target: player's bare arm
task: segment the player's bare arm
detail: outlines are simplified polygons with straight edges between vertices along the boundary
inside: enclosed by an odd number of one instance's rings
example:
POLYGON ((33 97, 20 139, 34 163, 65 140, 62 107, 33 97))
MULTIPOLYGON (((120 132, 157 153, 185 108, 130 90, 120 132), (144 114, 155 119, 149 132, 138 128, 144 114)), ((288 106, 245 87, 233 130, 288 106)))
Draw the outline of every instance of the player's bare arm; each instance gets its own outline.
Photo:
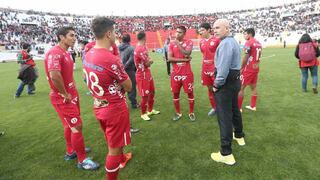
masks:
POLYGON ((180 49, 181 53, 187 56, 190 56, 192 52, 192 50, 185 50, 177 40, 176 44, 179 49, 180 49))
POLYGON ((245 55, 242 60, 241 68, 241 72, 243 70, 247 63, 250 56, 249 54, 245 54, 245 55))
POLYGON ((66 88, 65 90, 63 78, 60 71, 55 71, 53 70, 49 72, 49 75, 53 83, 53 84, 57 90, 58 90, 61 95, 61 96, 65 98, 65 102, 70 102, 72 97, 71 96, 68 92, 67 94, 66 88))
POLYGON ((130 79, 128 77, 128 79, 121 83, 121 85, 124 91, 129 92, 132 90, 132 83, 130 79))
POLYGON ((191 60, 191 57, 185 58, 176 58, 171 55, 173 54, 169 52, 168 55, 168 61, 171 62, 187 62, 191 60))

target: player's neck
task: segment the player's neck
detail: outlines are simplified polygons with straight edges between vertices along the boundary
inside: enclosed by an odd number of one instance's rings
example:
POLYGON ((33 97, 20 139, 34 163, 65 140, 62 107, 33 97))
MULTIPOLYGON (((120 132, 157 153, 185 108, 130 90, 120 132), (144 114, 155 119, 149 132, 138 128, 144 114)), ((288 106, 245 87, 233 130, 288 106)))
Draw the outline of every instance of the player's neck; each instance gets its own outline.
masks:
POLYGON ((103 48, 110 49, 111 45, 111 43, 107 41, 101 40, 97 40, 96 43, 95 48, 103 48))
POLYGON ((145 43, 140 41, 138 41, 137 44, 139 46, 145 46, 145 43))
POLYGON ((66 51, 68 50, 69 46, 63 43, 59 42, 58 45, 58 46, 66 51))

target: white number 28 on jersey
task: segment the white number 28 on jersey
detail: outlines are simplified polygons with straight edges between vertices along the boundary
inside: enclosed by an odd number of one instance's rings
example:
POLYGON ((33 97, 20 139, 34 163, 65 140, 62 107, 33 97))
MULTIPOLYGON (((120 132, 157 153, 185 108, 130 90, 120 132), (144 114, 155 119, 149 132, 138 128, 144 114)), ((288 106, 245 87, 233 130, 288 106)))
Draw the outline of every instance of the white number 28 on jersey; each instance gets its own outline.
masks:
POLYGON ((83 69, 83 71, 85 75, 87 86, 89 86, 89 82, 90 80, 90 84, 91 86, 89 88, 91 92, 93 92, 98 96, 102 96, 104 95, 104 91, 102 87, 99 84, 99 79, 97 75, 93 72, 89 72, 89 75, 85 69, 83 69))

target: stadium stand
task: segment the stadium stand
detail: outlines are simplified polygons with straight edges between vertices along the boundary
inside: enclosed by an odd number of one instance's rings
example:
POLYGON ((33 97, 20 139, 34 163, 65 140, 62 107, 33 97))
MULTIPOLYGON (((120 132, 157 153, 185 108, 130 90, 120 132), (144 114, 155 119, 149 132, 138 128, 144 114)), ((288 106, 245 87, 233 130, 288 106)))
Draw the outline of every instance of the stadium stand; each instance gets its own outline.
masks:
MULTIPOLYGON (((199 37, 196 30, 202 22, 209 22, 213 24, 217 18, 228 18, 234 28, 234 33, 242 33, 245 28, 250 27, 255 27, 258 36, 262 42, 274 43, 266 39, 273 37, 279 44, 285 37, 287 44, 290 44, 290 37, 297 33, 297 36, 305 32, 312 33, 320 31, 320 1, 316 0, 309 0, 291 4, 287 4, 279 6, 228 12, 220 12, 209 14, 182 15, 170 16, 143 16, 123 17, 115 16, 109 17, 117 23, 116 29, 119 34, 127 33, 131 34, 133 46, 136 42, 135 35, 137 31, 143 30, 147 32, 148 39, 147 46, 153 49, 162 47, 164 40, 173 33, 175 28, 180 25, 185 25, 188 29, 186 37, 192 39, 196 39, 199 37)), ((26 11, 4 8, 0 8, 0 45, 5 46, 5 49, 19 49, 20 43, 25 42, 31 43, 34 47, 38 44, 54 44, 56 41, 55 33, 58 27, 66 25, 71 25, 77 28, 78 40, 89 40, 94 38, 90 30, 90 22, 93 17, 89 16, 65 14, 59 14, 31 11, 33 10, 26 11)), ((241 36, 238 41, 241 43, 241 36)))

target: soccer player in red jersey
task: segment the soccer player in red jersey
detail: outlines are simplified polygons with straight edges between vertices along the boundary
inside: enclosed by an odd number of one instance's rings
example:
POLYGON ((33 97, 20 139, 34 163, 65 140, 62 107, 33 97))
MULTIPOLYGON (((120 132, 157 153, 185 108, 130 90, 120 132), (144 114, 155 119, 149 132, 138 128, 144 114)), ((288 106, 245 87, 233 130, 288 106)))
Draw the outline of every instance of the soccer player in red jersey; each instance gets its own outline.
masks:
POLYGON ((171 75, 171 90, 173 94, 173 102, 175 107, 176 113, 172 120, 176 121, 180 119, 182 115, 180 108, 180 98, 179 100, 181 86, 183 86, 184 92, 188 95, 189 107, 189 119, 194 122, 196 119, 194 112, 194 99, 193 86, 194 78, 190 63, 193 44, 191 40, 187 40, 184 38, 186 33, 186 28, 183 26, 179 26, 176 31, 176 40, 170 42, 168 50, 168 59, 173 65, 173 69, 171 75))
POLYGON ((242 104, 244 97, 244 92, 245 88, 249 85, 251 88, 251 104, 245 107, 248 109, 254 111, 256 111, 257 92, 257 83, 259 70, 259 66, 262 49, 262 47, 259 41, 258 41, 254 38, 255 34, 255 32, 253 28, 249 28, 244 31, 244 37, 247 41, 244 46, 244 49, 245 55, 243 58, 241 68, 241 88, 239 92, 238 98, 239 108, 242 112, 242 104))
POLYGON ((146 36, 145 32, 141 31, 137 35, 138 42, 134 52, 134 60, 137 71, 136 72, 136 80, 138 88, 139 95, 141 96, 141 105, 140 103, 141 111, 141 118, 144 120, 149 121, 150 119, 149 115, 155 115, 160 113, 161 112, 153 109, 155 92, 154 83, 151 73, 150 68, 149 68, 153 62, 150 58, 148 54, 148 51, 145 45, 146 41, 146 36))
POLYGON ((96 170, 99 166, 99 164, 86 157, 86 152, 90 149, 85 149, 84 140, 82 132, 82 121, 80 115, 79 98, 74 79, 73 78, 73 61, 67 49, 73 46, 76 40, 75 30, 71 27, 63 27, 57 30, 58 45, 57 45, 52 48, 46 53, 44 62, 46 75, 51 89, 50 96, 51 102, 58 114, 64 127, 64 134, 66 142, 66 146, 67 152, 65 156, 65 160, 70 160, 78 157, 78 168, 89 170, 96 170))
POLYGON ((208 94, 210 102, 212 109, 208 112, 208 116, 212 116, 216 114, 215 110, 216 108, 214 97, 212 91, 211 92, 214 82, 214 72, 215 68, 214 63, 214 58, 216 50, 220 42, 220 39, 211 35, 211 27, 209 23, 201 23, 199 31, 202 38, 200 42, 200 49, 203 56, 202 65, 201 81, 203 85, 208 87, 208 94))
POLYGON ((98 120, 103 131, 108 145, 108 153, 106 157, 106 162, 105 166, 107 179, 112 180, 117 178, 119 169, 124 168, 127 162, 131 159, 132 155, 131 153, 123 154, 123 147, 129 145, 131 142, 131 138, 129 116, 129 112, 126 101, 125 91, 130 91, 132 87, 132 83, 125 71, 122 63, 119 57, 110 52, 110 48, 115 42, 115 37, 114 22, 106 17, 97 17, 93 19, 91 27, 96 39, 96 45, 90 50, 86 54, 83 64, 83 70, 87 80, 87 85, 91 92, 94 100, 94 112, 97 120, 98 120))

